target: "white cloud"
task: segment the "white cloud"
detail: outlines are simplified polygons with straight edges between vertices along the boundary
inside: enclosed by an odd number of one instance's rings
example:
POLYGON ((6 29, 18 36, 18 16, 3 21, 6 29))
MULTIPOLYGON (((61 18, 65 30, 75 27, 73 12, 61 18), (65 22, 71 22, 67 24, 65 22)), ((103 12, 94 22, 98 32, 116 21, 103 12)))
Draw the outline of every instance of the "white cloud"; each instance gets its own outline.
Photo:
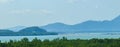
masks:
POLYGON ((89 0, 65 0, 69 3, 73 3, 82 2, 87 2, 89 0))
POLYGON ((40 10, 33 10, 29 9, 25 9, 23 10, 13 10, 8 13, 13 14, 43 14, 41 15, 51 14, 54 12, 49 10, 44 9, 40 10))
POLYGON ((78 1, 80 0, 65 0, 69 3, 74 3, 78 1))
POLYGON ((44 10, 40 10, 40 13, 45 14, 52 14, 53 12, 53 11, 42 9, 44 10))
POLYGON ((14 1, 15 0, 0 0, 0 3, 6 3, 14 1))
POLYGON ((27 9, 25 10, 13 10, 9 12, 12 14, 23 14, 31 12, 31 10, 27 9))
POLYGON ((99 8, 98 4, 97 6, 96 4, 95 8, 99 8))

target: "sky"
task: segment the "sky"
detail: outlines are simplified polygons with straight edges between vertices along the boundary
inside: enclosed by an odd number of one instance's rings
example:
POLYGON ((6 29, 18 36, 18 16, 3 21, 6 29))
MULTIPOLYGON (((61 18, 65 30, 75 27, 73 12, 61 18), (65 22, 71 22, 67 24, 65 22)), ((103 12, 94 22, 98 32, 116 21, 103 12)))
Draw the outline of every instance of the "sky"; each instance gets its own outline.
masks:
POLYGON ((47 25, 47 24, 59 22, 72 25, 75 24, 81 23, 86 21, 91 20, 98 21, 111 20, 120 15, 120 0, 0 0, 0 28, 7 28, 17 26, 40 26, 47 25))

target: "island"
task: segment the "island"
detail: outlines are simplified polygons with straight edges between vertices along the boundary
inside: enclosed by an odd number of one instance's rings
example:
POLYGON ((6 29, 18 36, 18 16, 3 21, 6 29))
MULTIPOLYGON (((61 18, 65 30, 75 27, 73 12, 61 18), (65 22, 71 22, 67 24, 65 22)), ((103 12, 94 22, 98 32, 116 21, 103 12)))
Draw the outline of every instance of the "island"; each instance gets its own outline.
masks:
POLYGON ((48 32, 44 29, 42 29, 36 26, 32 27, 27 27, 16 32, 11 30, 3 29, 0 30, 0 36, 33 36, 46 35, 57 35, 59 33, 52 32, 48 32))

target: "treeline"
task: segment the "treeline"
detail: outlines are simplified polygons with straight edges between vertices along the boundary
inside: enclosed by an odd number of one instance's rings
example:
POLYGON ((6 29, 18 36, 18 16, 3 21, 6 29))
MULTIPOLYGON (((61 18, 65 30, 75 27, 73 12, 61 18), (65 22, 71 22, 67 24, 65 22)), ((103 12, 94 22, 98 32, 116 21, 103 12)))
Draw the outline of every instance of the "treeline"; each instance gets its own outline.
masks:
POLYGON ((4 43, 0 42, 0 47, 120 47, 120 39, 92 39, 88 40, 78 39, 68 40, 68 39, 64 37, 61 39, 58 38, 53 40, 49 40, 47 39, 42 41, 42 40, 36 38, 31 41, 28 40, 28 38, 24 38, 18 41, 14 40, 10 40, 9 42, 2 42, 4 43))

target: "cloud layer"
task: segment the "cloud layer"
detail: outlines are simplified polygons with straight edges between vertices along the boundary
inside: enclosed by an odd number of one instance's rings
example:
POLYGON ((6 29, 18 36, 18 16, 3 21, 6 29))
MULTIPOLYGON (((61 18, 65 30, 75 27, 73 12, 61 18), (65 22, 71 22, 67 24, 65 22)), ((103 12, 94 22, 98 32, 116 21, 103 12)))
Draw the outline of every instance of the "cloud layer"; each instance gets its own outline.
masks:
POLYGON ((8 3, 13 1, 15 0, 0 0, 0 3, 8 3))
POLYGON ((13 14, 38 14, 43 15, 52 14, 54 12, 46 9, 36 10, 29 9, 25 9, 23 10, 13 10, 8 13, 13 14))
POLYGON ((68 3, 74 3, 80 0, 67 0, 68 3))
POLYGON ((74 24, 81 23, 85 21, 92 20, 96 20, 100 21, 105 20, 109 20, 113 19, 113 18, 118 16, 120 13, 120 8, 119 3, 120 5, 120 0, 0 0, 0 28, 3 28, 13 26, 20 25, 25 26, 23 25, 27 26, 36 25, 42 26, 50 23, 59 22, 61 22, 67 24, 74 24))

